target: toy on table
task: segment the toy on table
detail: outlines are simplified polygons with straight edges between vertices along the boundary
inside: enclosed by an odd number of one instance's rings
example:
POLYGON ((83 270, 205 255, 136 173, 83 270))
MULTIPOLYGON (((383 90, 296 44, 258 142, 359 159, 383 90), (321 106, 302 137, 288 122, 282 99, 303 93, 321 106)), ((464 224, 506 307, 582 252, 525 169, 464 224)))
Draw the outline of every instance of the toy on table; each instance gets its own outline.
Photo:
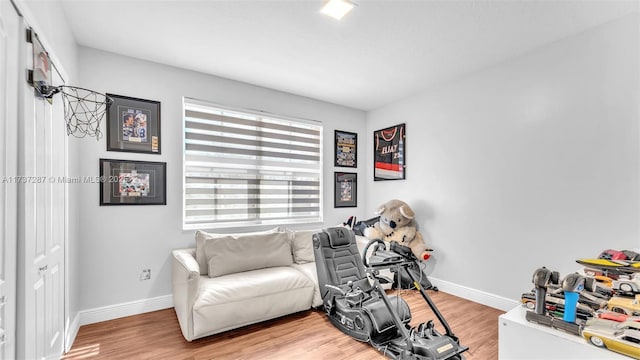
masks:
POLYGON ((618 322, 596 318, 587 321, 582 331, 582 336, 592 344, 596 346, 604 348, 626 355, 630 356, 636 359, 640 359, 640 322, 629 321, 618 322))
POLYGON ((560 284, 552 279, 555 274, 543 267, 536 270, 533 277, 534 291, 522 294, 522 302, 531 310, 526 312, 527 321, 562 330, 577 335, 582 336, 594 345, 624 354, 640 360, 640 254, 633 251, 608 249, 601 252, 597 258, 590 258, 575 260, 580 264, 585 266, 584 273, 575 273, 567 275, 560 284))
POLYGON ((635 296, 636 294, 640 294, 640 273, 633 273, 635 274, 624 275, 620 275, 617 279, 612 281, 612 285, 611 287, 616 293, 618 295, 635 296))
POLYGON ((609 310, 628 315, 629 316, 640 316, 640 294, 636 294, 634 297, 620 296, 614 296, 608 301, 607 308, 609 310))
POLYGON ((626 250, 619 251, 619 250, 608 249, 603 251, 602 251, 598 257, 599 259, 614 260, 623 260, 636 261, 640 261, 640 254, 634 251, 626 250))
POLYGON ((584 289, 585 280, 584 276, 575 273, 567 275, 562 282, 562 288, 564 292, 565 302, 565 306, 564 311, 563 320, 567 322, 574 323, 576 319, 576 314, 577 306, 580 294, 578 293, 584 289))
POLYGON ((585 274, 590 275, 603 275, 611 278, 615 280, 618 276, 631 274, 640 272, 640 254, 634 251, 626 250, 619 251, 611 249, 608 249, 601 252, 597 258, 593 259, 579 259, 575 262, 585 266, 585 274))
POLYGON ((545 315, 545 307, 546 301, 547 287, 552 277, 552 272, 545 267, 537 269, 534 273, 532 282, 533 282, 535 289, 535 297, 536 301, 535 308, 535 313, 539 315, 545 315))
MULTIPOLYGON (((564 312, 564 298, 562 297, 551 295, 547 293, 545 305, 547 315, 555 318, 562 319, 564 312)), ((591 308, 579 302, 578 303, 576 313, 576 322, 582 322, 594 317, 595 311, 591 308)), ((535 291, 522 294, 521 301, 525 306, 528 309, 535 313, 534 309, 536 304, 535 295, 535 291)))
POLYGON ((599 270, 603 270, 609 273, 618 275, 623 274, 631 274, 636 272, 640 272, 640 261, 620 260, 592 259, 577 259, 576 262, 589 268, 594 268, 599 270))
POLYGON ((596 311, 596 317, 602 319, 616 321, 616 322, 631 321, 640 322, 640 316, 630 316, 624 313, 604 309, 596 311))
POLYGON ((576 298, 574 303, 567 304, 566 296, 568 292, 576 292, 580 290, 580 287, 584 287, 584 276, 581 280, 579 274, 577 278, 572 274, 563 280, 563 289, 566 289, 565 296, 562 306, 563 319, 558 318, 548 313, 547 308, 547 294, 548 288, 558 277, 558 273, 550 271, 545 267, 535 270, 532 282, 534 283, 536 300, 535 311, 527 311, 525 317, 527 321, 554 328, 563 330, 576 335, 580 335, 580 324, 575 323, 578 303, 576 298), (563 320, 565 315, 569 321, 563 320))

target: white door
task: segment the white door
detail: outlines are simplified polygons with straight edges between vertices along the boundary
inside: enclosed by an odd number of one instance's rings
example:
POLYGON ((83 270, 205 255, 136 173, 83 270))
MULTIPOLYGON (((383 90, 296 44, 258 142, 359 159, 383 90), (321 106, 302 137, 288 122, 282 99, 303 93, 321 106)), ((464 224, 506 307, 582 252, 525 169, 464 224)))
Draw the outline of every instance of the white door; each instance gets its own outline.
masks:
POLYGON ((11 177, 17 175, 17 139, 18 75, 19 69, 18 62, 20 18, 9 1, 0 1, 0 360, 16 359, 16 292, 17 220, 17 185, 11 177))
MULTIPOLYGON (((19 184, 19 256, 24 259, 24 308, 19 309, 18 323, 22 326, 19 340, 18 357, 29 359, 58 359, 64 352, 64 274, 66 195, 65 183, 58 179, 65 176, 67 143, 63 114, 61 95, 55 95, 52 106, 46 99, 35 96, 33 87, 26 86, 23 92, 24 104, 24 117, 21 122, 19 173, 26 177, 19 184)), ((61 80, 54 68, 53 72, 53 84, 60 84, 61 80)))

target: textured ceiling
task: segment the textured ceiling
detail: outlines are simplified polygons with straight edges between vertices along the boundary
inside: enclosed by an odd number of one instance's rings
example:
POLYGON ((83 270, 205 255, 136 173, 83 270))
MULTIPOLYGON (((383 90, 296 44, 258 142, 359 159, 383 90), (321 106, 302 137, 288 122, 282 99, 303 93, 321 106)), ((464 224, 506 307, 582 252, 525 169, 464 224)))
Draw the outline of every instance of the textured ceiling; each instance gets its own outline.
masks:
POLYGON ((364 110, 370 110, 524 53, 540 46, 572 35, 639 10, 638 1, 375 1, 359 0, 357 8, 339 22, 319 13, 323 1, 205 1, 132 1, 62 0, 64 9, 77 42, 81 45, 241 81, 364 110))

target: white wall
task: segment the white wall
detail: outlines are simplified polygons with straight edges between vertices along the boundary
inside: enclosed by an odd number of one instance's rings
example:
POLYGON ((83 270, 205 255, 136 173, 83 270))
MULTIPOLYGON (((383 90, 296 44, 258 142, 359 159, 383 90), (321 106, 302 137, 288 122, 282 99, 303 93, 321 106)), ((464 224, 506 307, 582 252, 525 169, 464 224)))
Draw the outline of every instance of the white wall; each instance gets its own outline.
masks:
MULTIPOLYGON (((99 206, 99 188, 97 184, 72 184, 80 199, 78 209, 73 215, 81 239, 78 251, 80 259, 80 308, 85 310, 171 294, 171 272, 170 253, 172 249, 194 246, 194 231, 182 231, 182 97, 186 96, 234 107, 262 110, 273 113, 322 121, 324 126, 324 224, 309 225, 305 228, 316 228, 335 225, 366 208, 361 199, 358 208, 333 209, 333 130, 337 129, 362 133, 365 128, 365 112, 234 81, 81 47, 79 55, 81 86, 99 91, 161 101, 161 155, 106 152, 106 140, 83 139, 79 147, 77 175, 96 176, 99 171, 99 158, 142 160, 167 162, 167 206, 99 206), (152 277, 150 281, 138 281, 142 268, 151 268, 152 277)), ((364 166, 359 166, 360 199, 365 192, 364 166)), ((257 229, 227 229, 221 232, 257 229)), ((360 155, 365 148, 360 144, 360 155)))
MULTIPOLYGON (((638 14, 633 15, 554 43, 431 91, 424 92, 369 113, 367 117, 367 133, 398 123, 406 123, 407 135, 406 146, 407 180, 372 182, 372 156, 366 156, 368 206, 373 209, 377 204, 373 199, 401 198, 414 208, 423 234, 435 251, 431 270, 434 278, 511 299, 519 299, 521 293, 530 289, 533 271, 542 265, 560 271, 562 276, 579 268, 574 259, 598 256, 600 250, 634 248, 639 246, 639 85, 640 43, 638 14)), ((372 138, 367 134, 367 149, 372 149, 372 138)))

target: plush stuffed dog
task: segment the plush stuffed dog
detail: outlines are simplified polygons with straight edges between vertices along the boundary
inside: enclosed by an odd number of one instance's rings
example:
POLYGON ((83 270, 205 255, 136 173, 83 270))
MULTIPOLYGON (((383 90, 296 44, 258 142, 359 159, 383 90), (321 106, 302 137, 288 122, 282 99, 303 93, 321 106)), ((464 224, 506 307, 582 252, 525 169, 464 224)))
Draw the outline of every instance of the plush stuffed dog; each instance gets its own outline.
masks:
POLYGON ((371 240, 376 239, 381 239, 385 241, 394 241, 411 248, 416 257, 421 260, 427 260, 430 256, 431 249, 427 247, 421 234, 417 229, 414 219, 415 215, 413 211, 405 202, 395 199, 393 199, 381 205, 375 214, 379 215, 379 220, 371 226, 365 228, 363 232, 364 236, 371 240))

